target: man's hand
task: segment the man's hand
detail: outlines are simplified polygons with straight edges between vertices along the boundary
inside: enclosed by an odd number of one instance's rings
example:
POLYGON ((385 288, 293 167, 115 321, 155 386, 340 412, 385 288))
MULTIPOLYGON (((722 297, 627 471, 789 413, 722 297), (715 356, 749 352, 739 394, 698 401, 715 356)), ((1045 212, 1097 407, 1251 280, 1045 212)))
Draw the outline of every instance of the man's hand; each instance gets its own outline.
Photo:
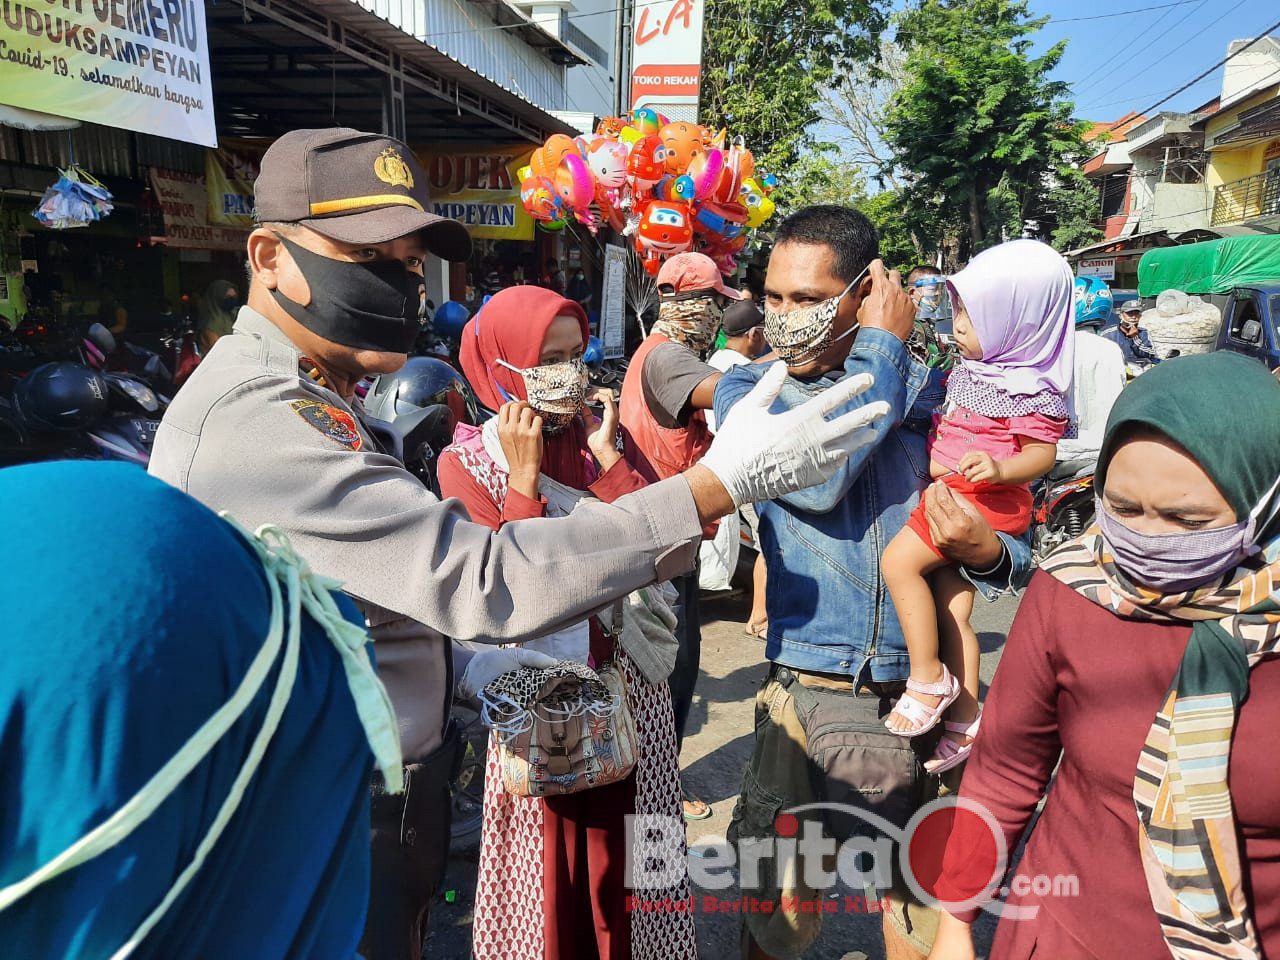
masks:
POLYGON ((603 404, 602 417, 596 429, 587 436, 588 446, 600 467, 602 473, 607 471, 618 462, 621 456, 616 447, 616 440, 619 418, 617 404, 611 390, 600 390, 596 396, 603 404))
POLYGON ((958 472, 971 483, 980 483, 984 482, 998 484, 1005 482, 1000 462, 991 457, 987 452, 971 451, 963 456, 958 464, 958 472))
POLYGON ((473 699, 481 690, 498 677, 506 673, 527 667, 538 669, 545 669, 555 665, 556 659, 540 651, 516 648, 482 650, 472 656, 456 686, 456 694, 463 699, 473 699))
POLYGON ((946 558, 971 570, 989 570, 999 562, 1003 553, 1003 548, 997 536, 985 519, 965 500, 940 481, 933 484, 924 491, 925 515, 933 542, 946 558))
POLYGON ((871 403, 828 421, 825 416, 872 386, 873 378, 865 374, 848 377, 800 406, 776 415, 769 411, 787 376, 786 365, 777 362, 767 370, 753 389, 734 406, 723 421, 712 445, 700 463, 719 480, 735 505, 773 499, 826 481, 854 451, 875 441, 876 434, 871 425, 888 414, 890 406, 884 402, 871 403))
POLYGON ((869 274, 872 284, 871 291, 860 302, 857 318, 860 326, 885 330, 905 343, 913 333, 916 307, 904 289, 900 274, 897 270, 886 272, 883 261, 875 260, 870 265, 869 274))
POLYGON ((513 488, 531 499, 538 499, 537 489, 543 454, 542 420, 534 408, 524 401, 511 401, 502 405, 498 412, 498 433, 500 444, 508 462, 509 483, 513 488))

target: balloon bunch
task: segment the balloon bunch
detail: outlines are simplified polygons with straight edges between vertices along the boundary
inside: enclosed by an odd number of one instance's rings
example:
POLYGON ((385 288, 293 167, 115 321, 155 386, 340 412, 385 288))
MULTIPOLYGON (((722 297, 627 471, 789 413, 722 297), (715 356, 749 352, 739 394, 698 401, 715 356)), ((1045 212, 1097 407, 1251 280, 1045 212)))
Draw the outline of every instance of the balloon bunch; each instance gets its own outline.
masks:
POLYGON ((753 154, 738 140, 728 144, 724 129, 716 133, 695 123, 673 122, 649 108, 639 108, 627 118, 611 117, 601 121, 594 134, 573 138, 557 133, 534 152, 528 166, 519 170, 523 205, 545 230, 562 230, 572 218, 595 233, 604 222, 633 243, 647 272, 654 276, 665 258, 690 249, 707 254, 725 274, 735 270, 735 255, 747 244, 747 231, 760 226, 774 213, 775 203, 770 197, 778 181, 773 175, 756 175, 753 154))

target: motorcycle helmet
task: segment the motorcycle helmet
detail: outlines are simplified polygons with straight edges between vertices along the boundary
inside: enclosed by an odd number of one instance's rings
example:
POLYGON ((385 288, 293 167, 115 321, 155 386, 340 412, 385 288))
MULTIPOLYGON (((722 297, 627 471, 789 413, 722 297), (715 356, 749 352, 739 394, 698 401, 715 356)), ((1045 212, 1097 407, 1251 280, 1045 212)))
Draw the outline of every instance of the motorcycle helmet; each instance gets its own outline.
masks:
POLYGON ((604 360, 602 341, 596 336, 591 336, 582 357, 583 362, 589 367, 598 367, 604 360))
POLYGON ((1113 296, 1107 284, 1097 277, 1077 277, 1074 284, 1075 316, 1076 327, 1095 325, 1100 326, 1110 320, 1113 306, 1113 296))
POLYGON ((451 300, 443 303, 435 312, 433 320, 433 328, 437 334, 454 338, 460 338, 463 329, 470 317, 470 313, 463 304, 451 300))
POLYGON ((85 429, 104 417, 108 408, 108 387, 102 376, 87 366, 70 362, 54 362, 39 366, 16 384, 13 394, 13 404, 22 422, 33 430, 72 431, 85 429))
POLYGON ((478 403, 470 387, 460 373, 446 362, 435 357, 420 356, 409 358, 403 367, 395 373, 379 375, 364 399, 364 406, 370 416, 391 423, 418 410, 437 405, 446 407, 451 411, 453 422, 448 429, 451 437, 453 424, 463 422, 474 425, 479 423, 478 403))

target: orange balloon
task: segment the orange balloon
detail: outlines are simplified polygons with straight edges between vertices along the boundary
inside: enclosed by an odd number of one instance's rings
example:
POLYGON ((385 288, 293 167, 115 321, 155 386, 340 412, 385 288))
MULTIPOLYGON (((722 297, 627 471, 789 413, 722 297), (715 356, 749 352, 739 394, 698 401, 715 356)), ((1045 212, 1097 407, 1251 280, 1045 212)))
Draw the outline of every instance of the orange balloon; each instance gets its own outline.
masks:
POLYGON ((678 175, 684 173, 695 156, 703 154, 707 148, 704 139, 706 131, 701 125, 684 122, 674 122, 666 125, 659 132, 658 136, 666 150, 666 165, 668 172, 678 175))
POLYGON ((555 134, 550 137, 543 146, 534 151, 530 161, 530 165, 534 174, 541 177, 552 178, 566 155, 572 152, 577 152, 577 146, 572 138, 563 134, 555 134))

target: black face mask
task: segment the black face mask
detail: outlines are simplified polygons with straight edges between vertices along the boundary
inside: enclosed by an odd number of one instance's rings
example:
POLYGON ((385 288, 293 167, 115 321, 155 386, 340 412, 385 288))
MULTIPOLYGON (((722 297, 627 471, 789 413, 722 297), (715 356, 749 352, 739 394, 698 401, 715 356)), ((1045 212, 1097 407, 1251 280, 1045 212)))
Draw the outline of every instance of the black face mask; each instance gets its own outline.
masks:
POLYGON ((228 312, 233 311, 238 307, 238 299, 234 297, 223 298, 221 304, 222 308, 228 312))
POLYGON ((398 260, 365 263, 334 260, 306 249, 276 234, 290 253, 311 290, 311 303, 304 307, 275 289, 270 291, 277 303, 300 324, 327 340, 350 347, 396 353, 408 353, 421 329, 420 319, 422 278, 409 270, 398 260))

